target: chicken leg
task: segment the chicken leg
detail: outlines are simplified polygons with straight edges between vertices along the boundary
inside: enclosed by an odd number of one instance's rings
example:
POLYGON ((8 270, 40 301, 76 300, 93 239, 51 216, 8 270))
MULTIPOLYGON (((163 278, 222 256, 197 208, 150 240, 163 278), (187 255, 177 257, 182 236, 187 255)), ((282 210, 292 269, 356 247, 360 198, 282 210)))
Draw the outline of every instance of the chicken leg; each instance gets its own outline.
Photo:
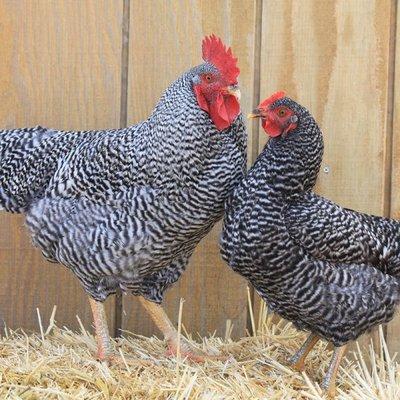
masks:
POLYGON ((336 394, 336 379, 338 370, 341 360, 345 353, 347 344, 343 346, 334 348, 334 352, 327 372, 324 378, 321 386, 325 390, 328 399, 334 399, 336 394))
MULTIPOLYGON (((90 305, 92 310, 97 344, 97 352, 96 356, 99 361, 104 361, 113 364, 126 365, 128 364, 133 365, 137 364, 138 360, 128 356, 122 356, 116 352, 113 348, 110 337, 105 310, 104 304, 93 299, 89 298, 90 305)), ((139 361, 142 366, 146 362, 142 360, 139 361)))
MULTIPOLYGON (((181 355, 197 362, 203 362, 207 359, 225 359, 225 357, 213 356, 195 348, 184 338, 179 336, 177 331, 161 306, 146 300, 142 297, 139 297, 139 301, 145 309, 150 315, 152 319, 163 334, 168 343, 171 354, 176 354, 180 343, 181 355)), ((97 344, 97 358, 101 361, 118 362, 122 361, 119 355, 114 353, 110 338, 104 304, 93 299, 89 298, 90 305, 92 310, 97 344)))
POLYGON ((104 305, 102 302, 95 301, 95 300, 89 297, 89 300, 93 316, 94 323, 95 333, 97 344, 97 358, 101 361, 108 361, 113 357, 113 353, 107 321, 104 305))
POLYGON ((299 372, 302 372, 305 368, 304 362, 307 356, 312 349, 315 345, 320 339, 317 335, 311 333, 301 347, 289 360, 289 365, 295 370, 299 372))
POLYGON ((176 355, 178 351, 178 347, 180 347, 180 354, 184 357, 196 362, 203 362, 207 359, 225 359, 225 357, 210 355, 196 348, 187 340, 183 336, 180 337, 177 331, 161 306, 153 302, 147 300, 139 296, 139 300, 142 305, 150 315, 153 321, 163 334, 168 343, 170 354, 176 355))

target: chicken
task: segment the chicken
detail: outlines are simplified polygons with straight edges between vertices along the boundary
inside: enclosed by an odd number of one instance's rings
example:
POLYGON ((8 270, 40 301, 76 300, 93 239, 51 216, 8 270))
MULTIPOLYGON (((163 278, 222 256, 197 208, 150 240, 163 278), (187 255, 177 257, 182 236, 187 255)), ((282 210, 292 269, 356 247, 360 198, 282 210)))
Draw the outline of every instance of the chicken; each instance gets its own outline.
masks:
MULTIPOLYGON (((0 132, 0 206, 10 212, 25 213, 27 224, 35 245, 41 249, 46 259, 66 266, 76 275, 89 297, 98 345, 98 359, 113 360, 117 358, 111 346, 103 303, 106 298, 118 290, 140 296, 140 301, 163 333, 172 351, 176 351, 179 335, 161 307, 164 291, 178 280, 197 244, 223 215, 225 200, 233 188, 243 177, 246 164, 246 131, 240 111, 237 60, 220 39, 212 35, 203 39, 202 48, 204 63, 189 70, 169 86, 148 119, 128 128, 104 131, 64 132, 39 127, 0 132)), ((200 361, 205 356, 181 342, 182 354, 200 361)))
POLYGON ((305 108, 278 92, 261 103, 251 116, 261 118, 263 128, 271 137, 246 177, 234 190, 227 202, 221 244, 222 255, 232 269, 248 279, 273 311, 292 322, 298 328, 312 333, 299 351, 291 360, 293 368, 303 370, 305 357, 319 339, 325 339, 335 347, 331 363, 322 385, 330 397, 335 396, 335 377, 347 344, 376 325, 390 321, 400 300, 399 255, 399 222, 358 213, 340 207, 312 192, 320 168, 323 152, 323 141, 321 132, 314 119, 305 108))

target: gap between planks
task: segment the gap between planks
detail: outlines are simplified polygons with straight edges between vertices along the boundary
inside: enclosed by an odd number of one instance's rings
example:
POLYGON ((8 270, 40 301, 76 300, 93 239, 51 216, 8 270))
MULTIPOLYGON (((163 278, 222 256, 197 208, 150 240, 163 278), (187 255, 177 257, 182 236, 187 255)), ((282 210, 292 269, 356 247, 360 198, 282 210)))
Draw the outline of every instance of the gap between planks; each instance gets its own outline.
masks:
MULTIPOLYGON (((254 61, 253 74, 254 78, 253 85, 253 90, 252 109, 256 108, 260 102, 260 94, 261 90, 260 86, 261 82, 261 59, 262 37, 262 24, 263 0, 256 0, 255 14, 254 39, 254 61)), ((254 163, 259 153, 259 120, 253 120, 251 132, 252 136, 251 145, 249 168, 254 163)), ((250 286, 250 299, 253 309, 254 310, 258 310, 256 302, 258 298, 255 294, 254 287, 250 286)), ((249 332, 254 335, 253 329, 251 321, 249 304, 247 302, 247 322, 246 327, 249 332)))
MULTIPOLYGON (((127 106, 128 108, 128 94, 129 72, 129 62, 130 20, 130 0, 123 0, 122 33, 122 40, 121 63, 121 91, 120 114, 120 128, 124 128, 127 127, 128 113, 127 106)), ((122 324, 122 316, 123 308, 122 293, 118 291, 115 296, 115 310, 114 329, 113 336, 118 338, 121 334, 122 324)))

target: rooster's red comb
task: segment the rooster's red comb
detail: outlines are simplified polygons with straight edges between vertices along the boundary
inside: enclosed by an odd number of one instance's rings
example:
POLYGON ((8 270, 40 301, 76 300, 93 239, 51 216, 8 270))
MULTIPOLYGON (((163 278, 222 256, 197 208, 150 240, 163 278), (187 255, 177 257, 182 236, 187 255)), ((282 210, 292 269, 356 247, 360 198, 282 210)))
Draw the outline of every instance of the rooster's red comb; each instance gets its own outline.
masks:
POLYGON ((236 64, 238 59, 233 56, 231 48, 227 48, 220 39, 213 34, 204 38, 202 44, 202 56, 204 61, 213 64, 219 71, 224 78, 231 84, 236 84, 238 75, 239 75, 240 71, 236 64))
POLYGON ((286 96, 284 91, 279 91, 277 92, 276 92, 266 99, 259 104, 258 108, 266 108, 268 107, 276 101, 286 96))

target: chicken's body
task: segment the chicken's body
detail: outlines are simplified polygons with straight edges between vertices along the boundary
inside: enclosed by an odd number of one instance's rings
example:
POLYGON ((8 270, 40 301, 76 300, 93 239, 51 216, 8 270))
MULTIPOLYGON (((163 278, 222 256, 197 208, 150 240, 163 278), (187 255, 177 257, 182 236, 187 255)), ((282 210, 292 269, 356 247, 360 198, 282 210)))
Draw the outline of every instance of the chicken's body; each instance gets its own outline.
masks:
POLYGON ((156 302, 162 302, 163 290, 178 279, 198 242, 222 216, 226 197, 243 176, 245 164, 245 128, 240 115, 228 131, 218 132, 209 121, 208 114, 199 112, 195 97, 192 95, 190 73, 171 85, 150 118, 141 124, 122 130, 90 134, 64 158, 54 175, 42 199, 33 203, 27 214, 27 221, 35 243, 42 248, 47 258, 60 262, 73 270, 93 298, 102 301, 118 288, 129 291, 156 302))
POLYGON ((271 138, 244 180, 237 186, 228 202, 221 242, 222 256, 234 270, 247 278, 266 302, 271 310, 291 321, 300 329, 311 331, 315 336, 325 339, 338 348, 345 345, 377 324, 388 322, 393 316, 400 299, 399 256, 399 224, 395 221, 366 215, 343 209, 311 192, 322 160, 323 145, 321 132, 308 111, 285 97, 272 105, 271 109, 288 104, 298 118, 298 127, 287 134, 271 138))
MULTIPOLYGON (((215 66, 207 62, 188 71, 169 86, 148 120, 125 129, 87 132, 58 132, 41 128, 18 131, 2 131, 0 138, 0 205, 9 211, 27 213, 27 223, 35 243, 50 261, 61 263, 72 270, 92 299, 94 315, 103 318, 103 312, 95 303, 102 302, 118 289, 138 295, 158 304, 162 302, 164 290, 179 278, 197 244, 223 215, 225 201, 230 192, 243 176, 246 164, 246 132, 241 115, 237 115, 226 129, 217 129, 207 112, 200 109, 194 88, 202 76, 219 73, 215 66)), ((203 48, 211 47, 211 58, 219 51, 219 57, 232 57, 220 41, 213 37, 203 42, 203 48)), ((151 315, 159 313, 158 309, 149 310, 151 315)))
MULTIPOLYGON (((297 190, 306 186, 303 165, 303 155, 289 149, 291 145, 298 149, 301 145, 301 134, 292 133, 291 137, 271 139, 246 177, 235 190, 226 215, 222 244, 224 258, 234 270, 249 279, 260 295, 264 298, 271 310, 291 321, 299 328, 311 331, 331 342, 336 346, 340 346, 354 339, 376 324, 386 322, 392 318, 396 303, 400 298, 399 279, 373 268, 373 264, 367 264, 367 256, 363 263, 356 263, 357 254, 338 255, 326 249, 327 257, 319 257, 307 248, 305 244, 293 237, 291 221, 287 216, 287 211, 291 204, 300 202, 313 194, 297 190), (290 159, 285 160, 278 155, 286 154, 290 159)), ((320 229, 316 223, 312 232, 321 236, 321 228, 326 221, 320 219, 320 229)), ((315 253, 325 248, 310 244, 315 253)), ((302 223, 299 216, 294 216, 298 224, 302 223)))

